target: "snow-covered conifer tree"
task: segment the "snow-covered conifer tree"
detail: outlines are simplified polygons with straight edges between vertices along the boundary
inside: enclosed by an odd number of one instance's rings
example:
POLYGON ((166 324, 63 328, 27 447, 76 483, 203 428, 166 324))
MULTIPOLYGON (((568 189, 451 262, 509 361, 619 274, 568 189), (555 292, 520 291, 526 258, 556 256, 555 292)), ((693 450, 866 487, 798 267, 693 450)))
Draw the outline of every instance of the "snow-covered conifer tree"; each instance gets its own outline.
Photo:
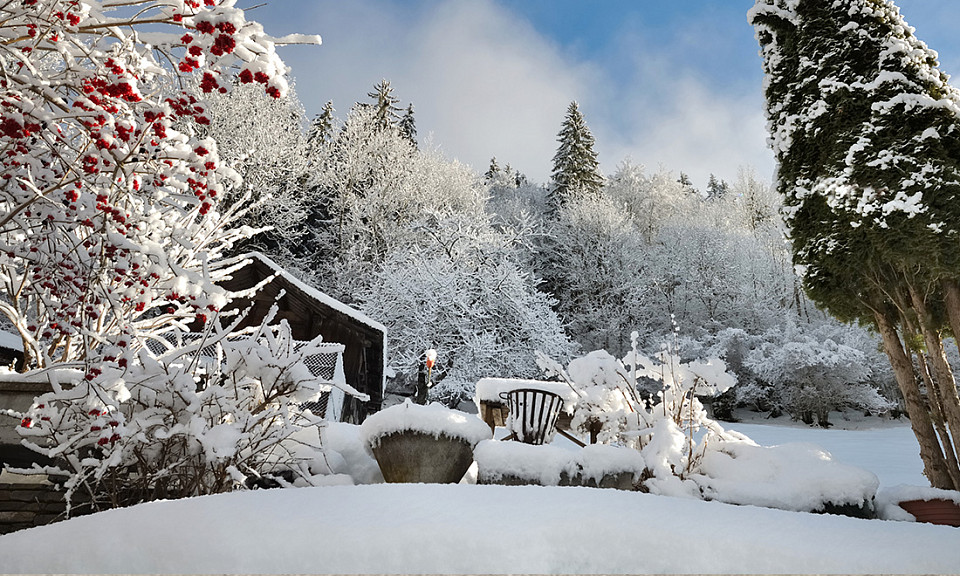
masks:
POLYGON ((308 156, 313 156, 318 148, 324 144, 331 138, 335 120, 334 113, 335 112, 332 101, 328 101, 324 106, 321 113, 317 114, 311 122, 307 134, 308 156))
POLYGON ((749 14, 760 42, 766 75, 765 88, 771 144, 779 165, 778 188, 785 200, 785 218, 791 232, 795 262, 812 299, 842 319, 857 318, 874 325, 880 333, 903 394, 928 477, 935 487, 960 488, 957 454, 960 450, 960 401, 940 335, 945 327, 960 328, 960 266, 956 244, 960 187, 960 94, 938 68, 936 54, 919 41, 890 0, 759 0, 749 14), (921 396, 910 358, 914 339, 923 340, 925 349, 916 353, 932 385, 927 404, 921 396), (946 423, 935 432, 934 423, 946 423))
POLYGON ((367 96, 374 101, 365 105, 373 107, 376 124, 380 129, 384 129, 390 126, 399 126, 401 119, 401 110, 397 105, 401 101, 393 92, 393 88, 388 80, 382 79, 367 96))
POLYGON ((403 115, 399 120, 398 127, 400 134, 410 141, 415 148, 418 147, 417 136, 417 132, 413 104, 410 103, 403 115))
POLYGON ((559 146, 553 160, 552 185, 550 192, 551 204, 554 210, 565 203, 571 197, 598 193, 603 185, 604 179, 599 170, 599 162, 594 148, 595 140, 576 102, 572 102, 568 108, 557 139, 559 146))

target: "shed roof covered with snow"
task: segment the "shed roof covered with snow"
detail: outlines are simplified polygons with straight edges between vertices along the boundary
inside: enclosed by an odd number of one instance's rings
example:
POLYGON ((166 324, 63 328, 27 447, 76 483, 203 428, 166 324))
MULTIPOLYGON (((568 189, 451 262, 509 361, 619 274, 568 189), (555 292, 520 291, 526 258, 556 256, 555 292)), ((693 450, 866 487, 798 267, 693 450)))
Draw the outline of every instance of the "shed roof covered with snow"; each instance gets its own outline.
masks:
POLYGON ((273 277, 251 297, 236 298, 225 310, 252 308, 240 327, 257 326, 262 322, 272 305, 276 303, 279 309, 275 321, 286 320, 290 326, 293 337, 298 340, 310 340, 319 335, 325 341, 344 345, 343 361, 346 383, 371 397, 367 403, 349 397, 344 406, 342 420, 359 423, 369 414, 378 411, 382 404, 385 381, 385 359, 386 327, 359 311, 304 283, 260 252, 251 252, 235 259, 237 263, 246 262, 219 285, 232 292, 238 292, 250 289, 273 277))

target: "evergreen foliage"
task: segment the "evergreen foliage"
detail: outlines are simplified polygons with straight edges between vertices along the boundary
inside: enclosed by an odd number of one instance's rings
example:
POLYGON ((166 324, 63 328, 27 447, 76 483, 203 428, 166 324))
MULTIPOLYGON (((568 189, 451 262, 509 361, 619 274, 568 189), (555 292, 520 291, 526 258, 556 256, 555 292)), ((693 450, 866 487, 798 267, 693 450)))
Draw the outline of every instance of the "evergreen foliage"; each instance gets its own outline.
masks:
MULTIPOLYGON (((393 88, 388 80, 382 79, 367 96, 373 100, 373 104, 365 104, 373 107, 376 126, 380 129, 385 129, 390 126, 398 126, 401 121, 401 109, 397 105, 401 100, 393 94, 393 88)), ((412 121, 412 107, 410 110, 410 117, 412 121)))
POLYGON ((930 480, 937 487, 960 487, 956 453, 960 448, 960 405, 953 376, 944 354, 941 333, 950 321, 960 327, 960 308, 949 306, 950 295, 960 295, 956 280, 960 275, 956 239, 960 229, 960 127, 960 93, 948 84, 946 75, 938 69, 936 54, 921 43, 890 0, 759 0, 750 13, 764 59, 768 121, 772 146, 779 165, 778 187, 786 206, 784 213, 794 247, 794 260, 812 299, 842 319, 860 319, 879 328, 892 363, 901 367, 898 376, 930 480), (920 399, 917 381, 905 357, 914 352, 925 379, 934 384, 929 410, 920 399), (931 427, 936 421, 950 424, 941 428, 939 445, 931 427), (914 333, 924 342, 924 350, 909 348, 914 333))
POLYGON ((316 115, 311 123, 307 133, 307 144, 309 148, 308 153, 312 154, 319 147, 326 143, 331 139, 335 120, 334 114, 335 110, 332 101, 327 101, 320 114, 316 115))
POLYGON ((408 106, 405 112, 399 121, 398 128, 402 136, 411 142, 415 149, 418 147, 417 136, 417 132, 414 114, 414 107, 412 103, 408 105, 408 106))
POLYGON ((595 140, 580 111, 576 102, 572 102, 569 106, 557 138, 559 146, 553 160, 551 199, 551 206, 555 209, 573 197, 599 193, 605 179, 600 172, 597 154, 594 150, 595 140))

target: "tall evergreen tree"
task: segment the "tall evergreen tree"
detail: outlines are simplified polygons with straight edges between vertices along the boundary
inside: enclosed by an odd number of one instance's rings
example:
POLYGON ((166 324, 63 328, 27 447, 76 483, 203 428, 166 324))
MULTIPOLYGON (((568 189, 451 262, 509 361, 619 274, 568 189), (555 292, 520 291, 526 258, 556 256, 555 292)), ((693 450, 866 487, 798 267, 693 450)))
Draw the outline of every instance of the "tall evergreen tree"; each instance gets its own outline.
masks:
POLYGON ((334 110, 332 101, 328 101, 324 106, 320 114, 316 115, 312 121, 307 133, 307 144, 311 152, 331 138, 334 121, 334 110))
POLYGON ((388 80, 383 79, 374 87, 373 91, 366 95, 373 100, 373 104, 366 104, 374 106, 375 114, 376 124, 379 129, 385 129, 389 126, 398 126, 401 119, 401 110, 397 105, 401 100, 393 94, 393 88, 388 80))
POLYGON ((575 100, 569 106, 558 137, 559 146, 553 159, 552 184, 550 194, 550 205, 554 210, 566 203, 569 198, 589 194, 597 194, 602 188, 604 180, 599 168, 599 163, 594 148, 595 140, 579 109, 575 100))
POLYGON ((494 180, 501 174, 501 170, 497 161, 496 157, 492 157, 490 163, 488 170, 484 175, 486 181, 489 182, 494 180))
POLYGON ((401 135, 411 142, 415 148, 418 148, 417 136, 417 132, 414 114, 414 107, 412 103, 408 105, 408 106, 405 112, 399 121, 398 127, 401 135))
POLYGON ((715 175, 711 173, 708 182, 706 192, 706 200, 717 200, 723 198, 729 190, 729 186, 726 181, 717 179, 715 175))
POLYGON ((778 188, 785 200, 785 219, 791 230, 795 263, 802 272, 804 286, 813 300, 841 318, 866 320, 877 328, 903 394, 929 481, 938 488, 960 488, 960 400, 940 335, 948 326, 960 334, 960 252, 955 249, 960 227, 960 95, 938 68, 936 54, 918 40, 890 0, 759 0, 750 13, 764 57, 768 123, 779 168, 778 188), (910 356, 915 355, 928 395, 923 398, 910 356))

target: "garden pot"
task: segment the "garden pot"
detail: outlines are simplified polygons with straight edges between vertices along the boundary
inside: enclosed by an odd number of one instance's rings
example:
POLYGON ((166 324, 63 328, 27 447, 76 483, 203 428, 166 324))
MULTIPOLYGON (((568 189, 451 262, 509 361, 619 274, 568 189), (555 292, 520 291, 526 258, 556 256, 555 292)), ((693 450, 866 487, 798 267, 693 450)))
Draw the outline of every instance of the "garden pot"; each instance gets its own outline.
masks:
POLYGON ((941 499, 933 499, 929 500, 911 500, 899 502, 899 506, 915 517, 918 522, 922 522, 941 525, 960 527, 960 506, 951 500, 941 499))
POLYGON ((473 446, 465 439, 455 439, 442 434, 438 436, 407 430, 380 437, 378 445, 372 449, 385 481, 389 483, 458 483, 473 463, 473 446))

